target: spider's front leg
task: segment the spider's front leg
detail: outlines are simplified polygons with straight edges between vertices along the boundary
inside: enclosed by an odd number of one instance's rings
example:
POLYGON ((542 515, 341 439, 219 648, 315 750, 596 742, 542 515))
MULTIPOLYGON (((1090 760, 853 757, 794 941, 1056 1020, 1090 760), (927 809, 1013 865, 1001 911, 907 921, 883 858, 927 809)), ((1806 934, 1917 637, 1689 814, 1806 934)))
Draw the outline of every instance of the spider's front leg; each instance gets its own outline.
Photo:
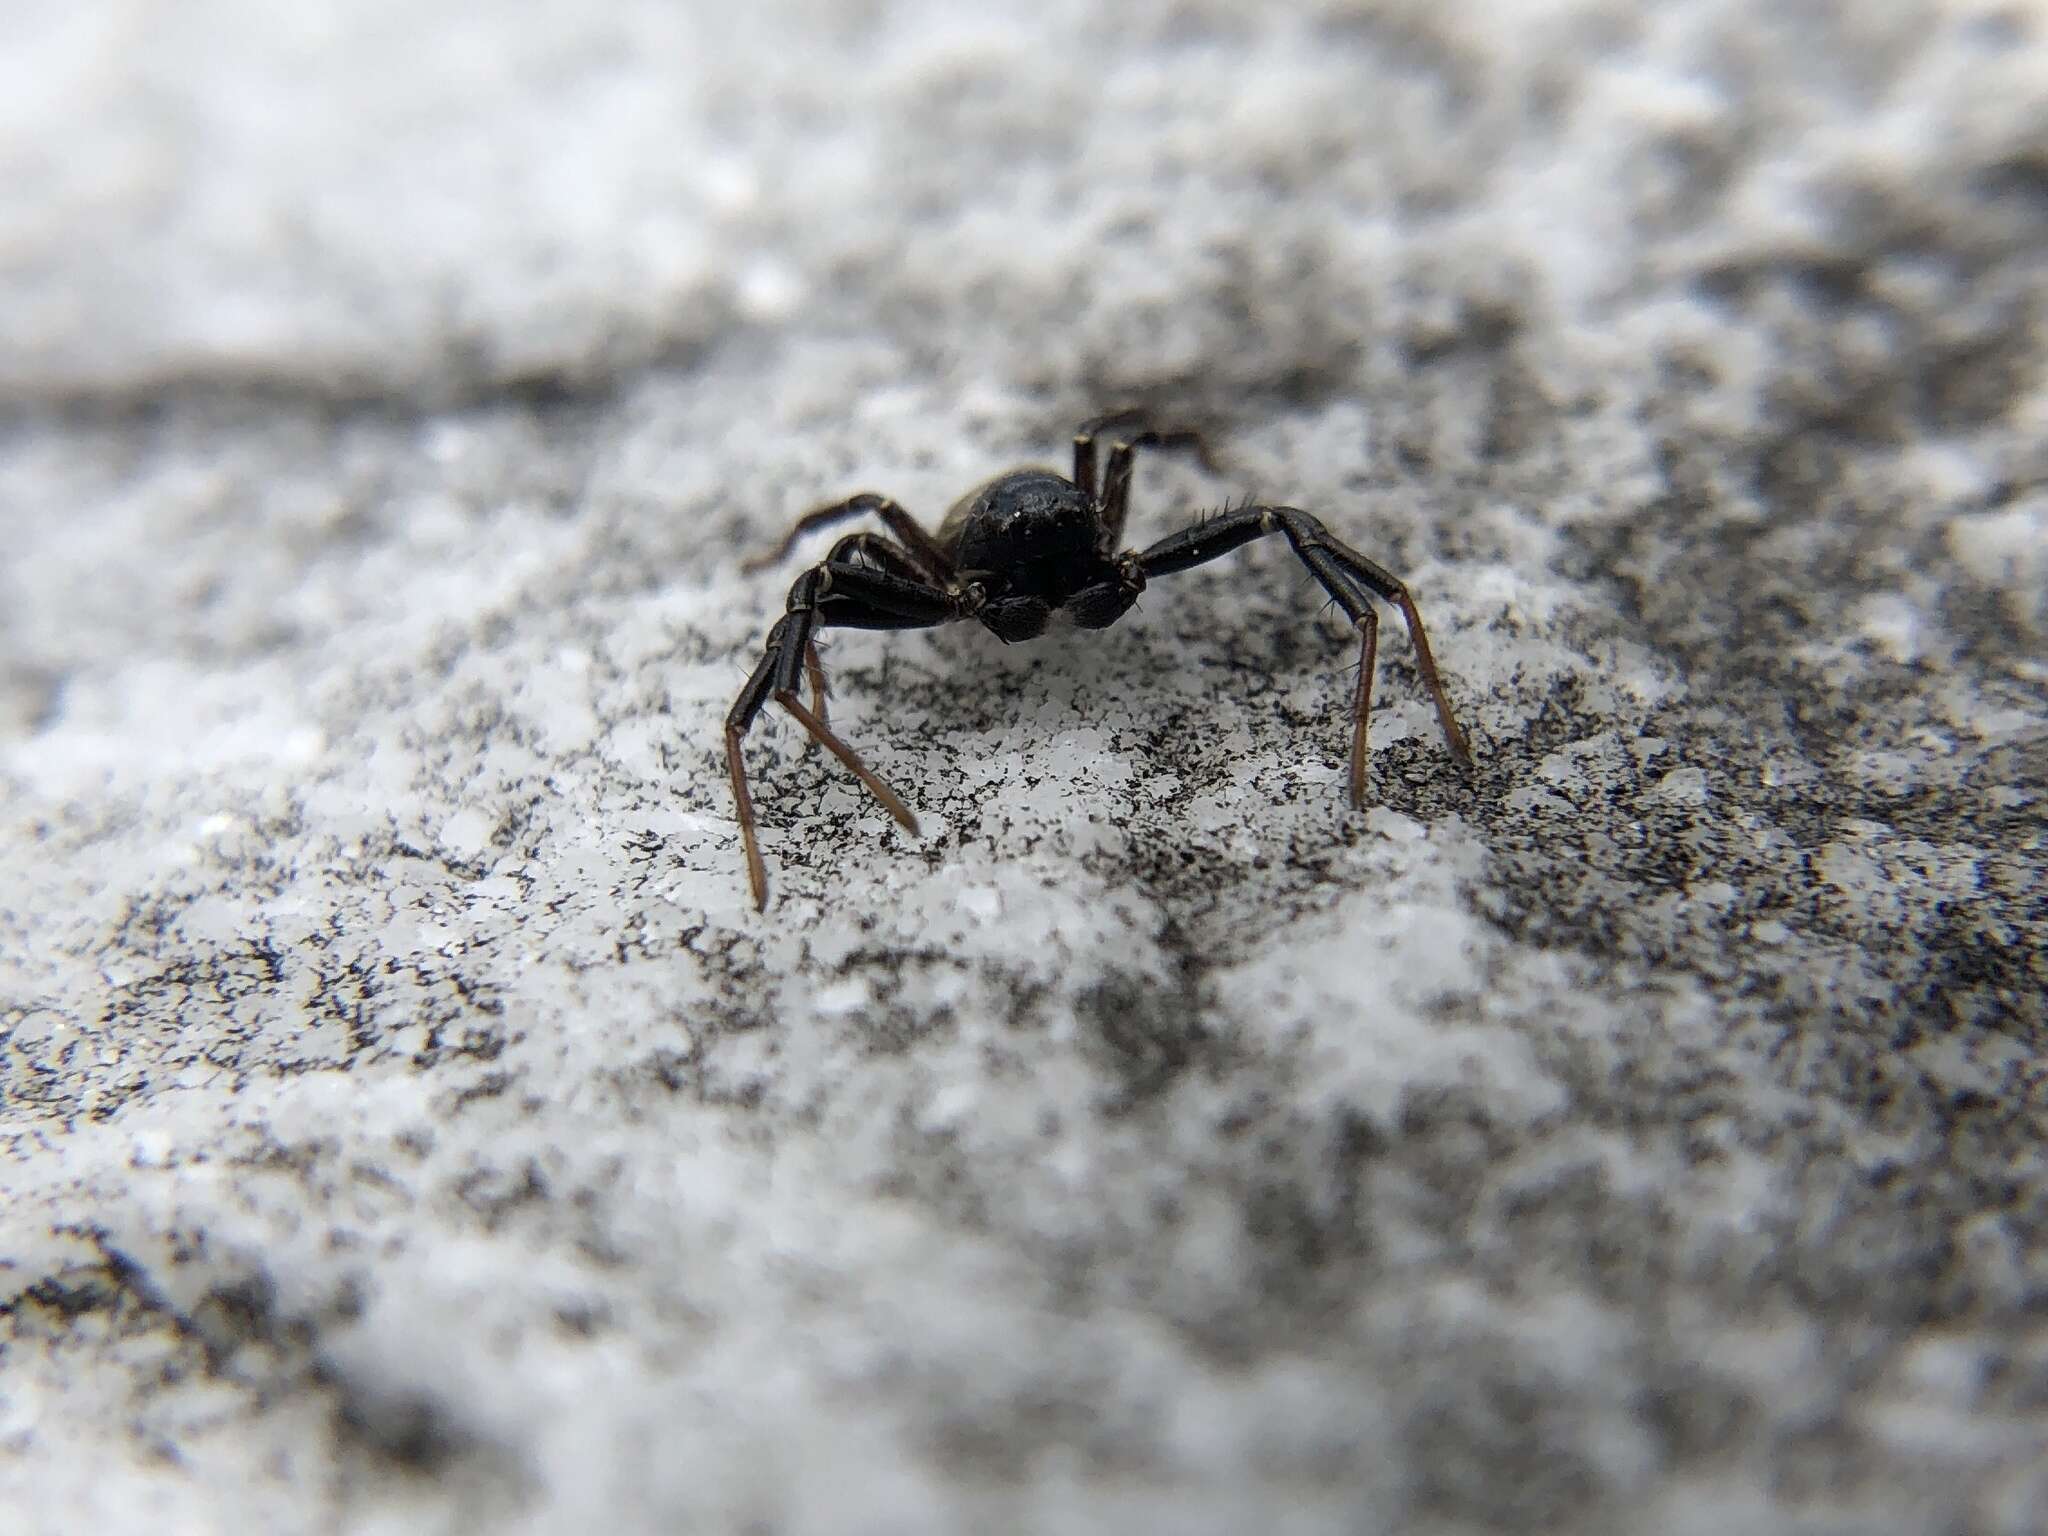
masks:
POLYGON ((1376 656, 1377 616, 1372 604, 1374 596, 1398 608, 1403 615, 1425 684, 1431 692, 1447 747, 1464 767, 1473 766, 1469 745, 1452 712, 1419 613, 1404 584, 1396 576, 1336 539, 1318 519, 1296 508, 1251 506, 1231 511, 1160 541, 1136 556, 1138 569, 1147 578, 1178 572, 1212 560, 1252 540, 1273 533, 1283 533, 1296 555, 1349 616, 1361 637, 1360 674, 1354 697, 1350 793, 1354 806, 1365 804, 1368 724, 1376 656))
POLYGON ((814 634, 819 627, 894 629, 931 627, 962 615, 962 601, 951 590, 841 559, 830 559, 799 576, 790 591, 785 616, 771 629, 761 659, 726 718, 725 737, 728 766, 756 907, 766 908, 767 872, 758 844, 756 816, 743 765, 741 741, 771 698, 854 774, 899 824, 914 835, 919 831, 916 818, 899 796, 830 728, 823 716, 823 674, 816 660, 814 634), (819 709, 806 708, 799 695, 799 685, 808 669, 819 709))

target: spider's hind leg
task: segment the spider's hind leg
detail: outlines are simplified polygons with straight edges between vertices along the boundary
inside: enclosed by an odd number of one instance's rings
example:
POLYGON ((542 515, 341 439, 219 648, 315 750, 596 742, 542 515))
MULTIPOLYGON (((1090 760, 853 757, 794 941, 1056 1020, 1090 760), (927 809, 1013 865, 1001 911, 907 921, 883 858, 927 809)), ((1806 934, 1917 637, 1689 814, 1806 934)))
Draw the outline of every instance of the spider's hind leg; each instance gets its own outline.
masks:
POLYGON ((1147 413, 1141 408, 1128 408, 1093 418, 1081 426, 1075 434, 1073 482, 1094 499, 1102 514, 1104 549, 1112 549, 1120 543, 1129 508, 1129 495, 1137 448, 1191 449, 1204 469, 1214 473, 1219 467, 1202 433, 1191 428, 1154 429, 1146 425, 1147 413), (1107 428, 1131 426, 1132 430, 1114 435, 1099 486, 1096 480, 1096 437, 1107 428))

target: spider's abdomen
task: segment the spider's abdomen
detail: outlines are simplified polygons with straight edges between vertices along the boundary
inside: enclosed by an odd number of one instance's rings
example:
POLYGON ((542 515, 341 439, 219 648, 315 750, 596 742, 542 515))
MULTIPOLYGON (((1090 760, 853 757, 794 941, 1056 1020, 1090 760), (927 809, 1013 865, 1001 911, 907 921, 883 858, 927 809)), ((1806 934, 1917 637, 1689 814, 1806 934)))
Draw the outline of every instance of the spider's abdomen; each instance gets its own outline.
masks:
POLYGON ((939 537, 951 550, 962 573, 984 582, 992 596, 1033 596, 1055 607, 1095 575, 1098 559, 1099 520, 1089 495, 1068 479, 1047 470, 1020 470, 1001 476, 961 500, 946 517, 939 537))

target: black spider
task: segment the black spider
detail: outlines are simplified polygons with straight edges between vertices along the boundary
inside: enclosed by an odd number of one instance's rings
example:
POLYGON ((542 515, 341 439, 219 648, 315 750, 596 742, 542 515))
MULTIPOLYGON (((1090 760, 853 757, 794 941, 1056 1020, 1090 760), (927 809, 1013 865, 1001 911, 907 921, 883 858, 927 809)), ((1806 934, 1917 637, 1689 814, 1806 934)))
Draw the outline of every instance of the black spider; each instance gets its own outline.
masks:
POLYGON ((799 519, 778 549, 743 568, 756 570, 782 559, 800 537, 816 529, 872 512, 896 538, 867 531, 846 536, 790 587, 785 616, 769 631, 764 654, 726 719, 727 757, 756 905, 766 907, 767 879, 741 756, 741 739, 772 697, 857 776, 897 821, 915 834, 918 822, 903 802, 826 724, 825 682, 813 639, 818 628, 911 629, 973 618, 1006 642, 1032 639, 1061 608, 1084 629, 1106 628, 1129 609, 1151 579, 1202 564, 1262 535, 1278 532, 1360 631, 1363 650, 1354 698, 1350 788, 1354 806, 1365 803, 1367 732, 1376 645, 1375 596, 1401 610, 1452 755, 1469 768, 1471 755, 1441 684, 1417 609, 1401 580, 1333 537, 1318 519, 1291 507, 1249 505, 1225 511, 1139 551, 1119 551, 1137 447, 1192 447, 1208 461, 1198 433, 1139 429, 1114 439, 1100 487, 1096 479, 1096 434, 1107 427, 1137 423, 1141 413, 1125 410, 1089 421, 1076 433, 1071 480, 1046 469, 1020 469, 1000 476, 958 501, 933 535, 891 499, 868 492, 818 509, 799 519), (799 679, 809 676, 811 707, 799 698, 799 679))

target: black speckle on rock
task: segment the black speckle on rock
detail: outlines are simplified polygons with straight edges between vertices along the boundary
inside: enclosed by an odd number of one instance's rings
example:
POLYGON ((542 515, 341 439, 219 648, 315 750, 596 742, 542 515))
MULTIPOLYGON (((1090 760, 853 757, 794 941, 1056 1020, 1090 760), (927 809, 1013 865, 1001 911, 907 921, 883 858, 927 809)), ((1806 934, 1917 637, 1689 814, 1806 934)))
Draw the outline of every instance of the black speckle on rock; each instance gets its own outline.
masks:
POLYGON ((444 1472, 476 1448, 475 1438, 464 1430, 443 1404, 423 1392, 376 1390, 351 1377, 329 1373, 330 1384, 336 1394, 334 1421, 338 1436, 394 1471, 415 1476, 433 1476, 444 1472))

